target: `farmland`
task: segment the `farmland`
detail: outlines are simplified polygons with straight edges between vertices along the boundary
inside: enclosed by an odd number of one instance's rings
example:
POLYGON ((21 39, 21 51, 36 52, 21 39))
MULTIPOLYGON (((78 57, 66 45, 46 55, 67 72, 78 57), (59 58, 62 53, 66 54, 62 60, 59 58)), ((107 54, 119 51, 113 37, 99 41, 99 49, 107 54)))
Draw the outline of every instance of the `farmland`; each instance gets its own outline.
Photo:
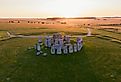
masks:
MULTIPOLYGON (((21 23, 7 23, 9 22, 7 21, 11 19, 3 20, 1 18, 0 25, 0 58, 1 62, 0 63, 0 82, 120 82, 121 80, 121 37, 120 30, 117 34, 117 32, 104 30, 104 26, 103 29, 99 29, 103 27, 97 26, 100 24, 107 24, 112 23, 110 24, 116 23, 120 24, 120 20, 121 19, 112 19, 102 20, 104 19, 96 20, 84 20, 84 19, 80 21, 78 20, 70 20, 64 19, 58 20, 61 21, 65 21, 68 23, 66 24, 61 24, 56 21, 46 21, 52 24, 38 24, 39 20, 32 19, 30 20, 29 18, 29 21, 36 21, 36 23, 34 24, 28 23, 28 19, 27 19, 23 21, 23 18, 21 23), (69 35, 82 35, 82 36, 87 34, 87 28, 90 28, 92 35, 91 37, 83 37, 84 43, 83 49, 80 52, 74 53, 70 55, 50 55, 50 52, 47 52, 49 56, 45 57, 41 56, 36 56, 35 50, 33 49, 28 50, 29 47, 33 47, 34 45, 38 40, 37 38, 10 38, 7 34, 8 31, 12 34, 17 35, 23 35, 27 36, 34 35, 50 35, 57 32, 61 33, 64 35, 68 34, 69 35), (90 24, 90 26, 86 25, 90 24)), ((119 24, 118 29, 120 29, 121 27, 119 24)), ((16 19, 12 19, 10 20, 14 20, 16 19)), ((75 38, 72 39, 76 40, 75 38)))

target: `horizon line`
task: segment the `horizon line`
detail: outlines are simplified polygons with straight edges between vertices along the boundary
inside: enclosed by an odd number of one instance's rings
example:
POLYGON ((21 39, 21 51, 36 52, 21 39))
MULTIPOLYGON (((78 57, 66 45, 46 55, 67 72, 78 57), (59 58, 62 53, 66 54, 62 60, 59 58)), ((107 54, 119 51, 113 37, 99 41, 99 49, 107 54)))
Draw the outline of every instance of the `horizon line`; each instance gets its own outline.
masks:
POLYGON ((104 17, 108 18, 112 18, 110 17, 114 18, 112 17, 117 18, 121 18, 121 16, 82 16, 78 17, 80 16, 76 17, 77 16, 73 17, 62 17, 60 16, 56 17, 52 16, 54 17, 0 17, 0 20, 2 18, 6 18, 4 19, 9 18, 7 19, 12 18, 40 18, 44 19, 49 18, 87 18, 91 17, 100 18, 106 18, 104 17))

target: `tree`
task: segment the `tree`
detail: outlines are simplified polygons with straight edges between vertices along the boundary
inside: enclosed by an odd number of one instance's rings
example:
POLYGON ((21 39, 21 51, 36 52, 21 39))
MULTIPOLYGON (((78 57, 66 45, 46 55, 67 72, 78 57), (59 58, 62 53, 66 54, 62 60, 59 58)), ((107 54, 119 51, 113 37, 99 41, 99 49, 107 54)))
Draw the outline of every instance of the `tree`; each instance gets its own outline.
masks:
POLYGON ((20 21, 17 22, 20 23, 20 21))

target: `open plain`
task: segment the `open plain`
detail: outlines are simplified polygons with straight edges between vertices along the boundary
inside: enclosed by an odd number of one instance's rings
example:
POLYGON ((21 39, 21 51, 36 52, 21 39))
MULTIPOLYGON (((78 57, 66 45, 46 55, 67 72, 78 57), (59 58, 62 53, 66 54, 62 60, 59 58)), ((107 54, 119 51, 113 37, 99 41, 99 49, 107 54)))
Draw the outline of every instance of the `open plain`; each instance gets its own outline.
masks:
POLYGON ((110 18, 107 17, 103 18, 51 18, 47 19, 33 18, 18 18, 0 19, 0 82, 121 82, 121 18, 110 18), (38 38, 26 37, 29 36, 44 36, 51 35, 54 33, 60 33, 63 35, 69 35, 73 37, 73 41, 77 39, 72 36, 82 36, 83 40, 84 44, 83 48, 80 52, 74 53, 70 55, 50 55, 50 52, 47 50, 44 51, 48 53, 47 57, 40 56, 36 56, 35 50, 33 49, 28 50, 29 47, 33 47, 38 40, 38 38), (86 29, 90 29, 91 33, 92 36, 86 36, 88 32, 88 30, 86 29), (27 36, 25 37, 19 37, 21 36, 27 36))

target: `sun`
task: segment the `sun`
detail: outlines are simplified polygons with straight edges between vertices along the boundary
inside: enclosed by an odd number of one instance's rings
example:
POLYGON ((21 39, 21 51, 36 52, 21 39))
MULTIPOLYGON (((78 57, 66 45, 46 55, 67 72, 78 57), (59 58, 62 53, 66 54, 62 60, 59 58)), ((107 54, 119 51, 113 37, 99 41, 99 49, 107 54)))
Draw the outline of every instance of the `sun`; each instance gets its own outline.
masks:
POLYGON ((48 8, 47 6, 49 12, 50 10, 50 13, 55 13, 59 16, 66 17, 76 17, 80 16, 81 11, 82 9, 82 5, 80 5, 80 1, 79 0, 73 1, 75 0, 55 0, 53 3, 49 4, 47 4, 48 8))
POLYGON ((58 12, 60 16, 67 17, 75 17, 80 15, 80 11, 75 7, 73 7, 70 5, 66 6, 68 5, 63 5, 63 7, 57 9, 60 9, 56 12, 58 12), (64 6, 65 6, 65 7, 64 8, 64 6))
POLYGON ((72 0, 73 1, 69 0, 60 0, 60 1, 56 3, 59 4, 55 7, 57 7, 56 13, 57 11, 59 15, 65 17, 75 17, 80 15, 80 9, 78 8, 80 8, 77 2, 75 2, 72 0))

